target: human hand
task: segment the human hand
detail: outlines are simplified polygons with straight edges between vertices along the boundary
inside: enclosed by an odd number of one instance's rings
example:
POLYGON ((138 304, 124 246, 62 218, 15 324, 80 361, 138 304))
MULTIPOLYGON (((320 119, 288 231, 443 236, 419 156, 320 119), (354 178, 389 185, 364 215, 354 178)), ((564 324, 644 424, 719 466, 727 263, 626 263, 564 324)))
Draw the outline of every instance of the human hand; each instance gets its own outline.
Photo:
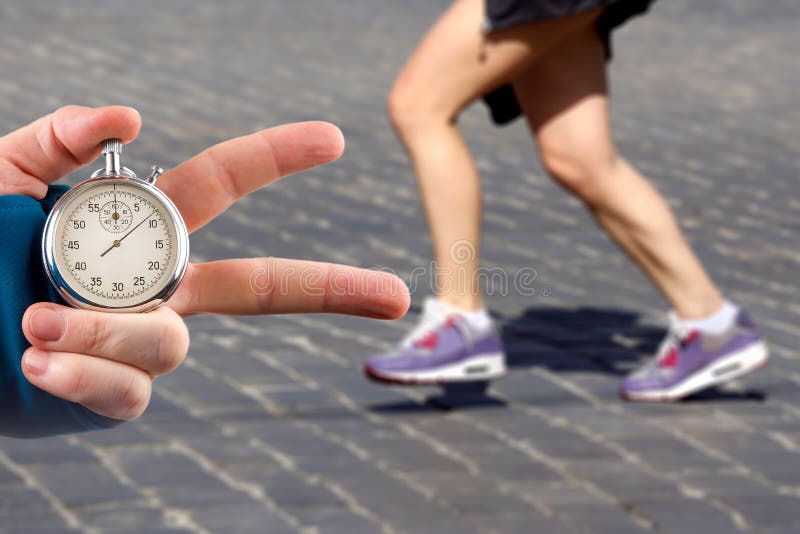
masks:
MULTIPOLYGON (((22 358, 24 376, 34 385, 62 399, 77 402, 96 413, 116 419, 138 418, 149 402, 153 379, 178 367, 188 351, 189 335, 181 316, 199 313, 245 314, 303 313, 341 313, 387 319, 403 316, 409 304, 408 291, 402 281, 390 274, 338 265, 273 258, 249 258, 190 265, 179 289, 165 306, 146 314, 112 314, 74 309, 51 303, 38 303, 29 307, 22 320, 23 333, 31 345, 22 358), (259 291, 252 287, 254 272, 260 275, 259 291)), ((157 184, 177 205, 190 232, 201 228, 239 199, 281 177, 333 161, 340 156, 345 145, 340 130, 329 123, 313 122, 280 126, 217 144, 164 174, 157 184)), ((126 144, 137 136, 141 122, 137 111, 126 107, 84 108, 70 105, 0 139, 0 194, 22 194, 42 199, 49 184, 98 157, 102 140, 119 137, 126 144)))

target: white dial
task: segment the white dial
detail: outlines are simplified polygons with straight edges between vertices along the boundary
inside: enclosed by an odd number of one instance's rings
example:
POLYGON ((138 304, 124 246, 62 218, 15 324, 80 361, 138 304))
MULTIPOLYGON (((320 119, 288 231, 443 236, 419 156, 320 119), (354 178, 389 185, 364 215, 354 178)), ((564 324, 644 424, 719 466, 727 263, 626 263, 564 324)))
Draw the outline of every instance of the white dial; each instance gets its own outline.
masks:
POLYGON ((165 203, 146 186, 127 179, 106 179, 89 183, 76 189, 59 211, 51 242, 56 267, 63 283, 90 305, 108 308, 133 308, 156 298, 173 282, 180 255, 186 252, 180 250, 179 232, 184 231, 181 221, 176 221, 165 203))

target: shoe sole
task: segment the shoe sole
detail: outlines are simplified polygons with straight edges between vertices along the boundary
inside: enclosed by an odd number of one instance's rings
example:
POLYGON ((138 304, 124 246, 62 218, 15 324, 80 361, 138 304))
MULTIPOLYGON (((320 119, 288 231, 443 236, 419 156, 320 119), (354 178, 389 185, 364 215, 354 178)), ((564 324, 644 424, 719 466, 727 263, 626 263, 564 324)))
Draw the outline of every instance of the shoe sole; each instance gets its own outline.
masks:
POLYGON ((471 357, 468 361, 456 363, 420 372, 404 372, 382 373, 366 364, 363 369, 365 375, 370 379, 377 382, 401 385, 436 385, 455 382, 479 381, 496 379, 506 375, 505 357, 503 353, 488 353, 471 357))
POLYGON ((625 400, 641 402, 675 402, 700 391, 723 383, 755 371, 765 366, 769 358, 768 350, 765 342, 758 342, 744 349, 734 353, 722 359, 691 375, 683 381, 667 389, 632 392, 621 390, 620 394, 625 400))

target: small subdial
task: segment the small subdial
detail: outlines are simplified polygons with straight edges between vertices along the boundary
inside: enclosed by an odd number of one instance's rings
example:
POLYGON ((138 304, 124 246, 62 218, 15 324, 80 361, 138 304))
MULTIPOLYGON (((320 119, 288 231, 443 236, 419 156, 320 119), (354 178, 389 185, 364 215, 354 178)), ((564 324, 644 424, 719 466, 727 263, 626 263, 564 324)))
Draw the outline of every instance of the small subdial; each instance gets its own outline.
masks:
POLYGON ((101 207, 99 217, 100 222, 104 229, 111 233, 120 233, 125 231, 131 226, 132 220, 132 212, 129 206, 124 202, 112 200, 106 203, 101 207))

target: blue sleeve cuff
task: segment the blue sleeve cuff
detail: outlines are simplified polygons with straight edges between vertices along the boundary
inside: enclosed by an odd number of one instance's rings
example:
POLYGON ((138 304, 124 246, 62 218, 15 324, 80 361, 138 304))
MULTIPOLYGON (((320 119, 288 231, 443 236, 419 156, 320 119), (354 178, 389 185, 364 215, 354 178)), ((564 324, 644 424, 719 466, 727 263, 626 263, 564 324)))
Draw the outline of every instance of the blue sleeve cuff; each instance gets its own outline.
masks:
POLYGON ((45 198, 39 201, 27 196, 17 195, 0 196, 0 435, 19 437, 35 437, 109 428, 118 425, 121 421, 99 415, 78 404, 66 401, 53 396, 29 383, 21 371, 21 356, 30 345, 22 334, 21 323, 24 312, 31 304, 44 301, 61 302, 46 276, 42 265, 40 243, 45 220, 56 201, 68 190, 68 186, 56 185, 50 187, 45 198))

